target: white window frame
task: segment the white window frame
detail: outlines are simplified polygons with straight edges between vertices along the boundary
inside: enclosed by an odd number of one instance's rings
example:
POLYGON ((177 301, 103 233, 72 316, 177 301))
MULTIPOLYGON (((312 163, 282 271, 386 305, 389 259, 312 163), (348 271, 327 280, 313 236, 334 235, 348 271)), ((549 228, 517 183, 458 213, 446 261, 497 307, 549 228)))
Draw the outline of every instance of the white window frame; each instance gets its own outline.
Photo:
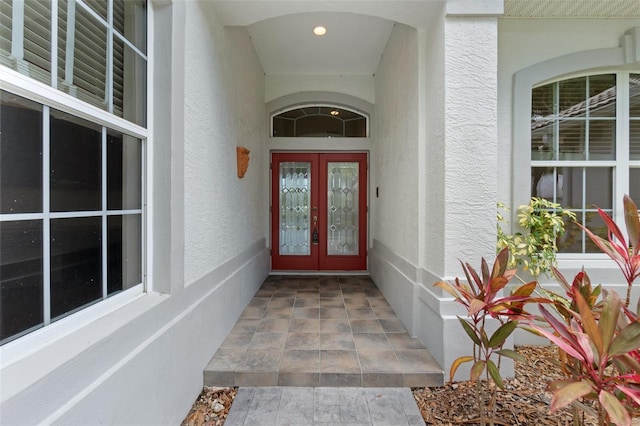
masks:
MULTIPOLYGON (((57 0, 52 0, 51 37, 52 62, 51 67, 51 86, 0 64, 0 89, 43 105, 43 138, 49 138, 49 112, 52 108, 102 126, 103 142, 106 128, 137 138, 141 141, 141 209, 107 211, 104 202, 101 211, 90 212, 89 216, 99 216, 98 212, 102 215, 104 221, 108 215, 131 213, 141 214, 141 270, 142 282, 111 296, 104 298, 89 306, 76 310, 52 323, 49 312, 48 284, 43 285, 43 298, 44 308, 43 323, 31 331, 27 330, 3 345, 0 349, 4 364, 11 362, 47 343, 80 329, 96 319, 112 312, 130 303, 151 291, 151 246, 150 239, 151 211, 148 207, 152 193, 146 189, 150 184, 150 172, 147 166, 151 164, 151 150, 148 143, 151 135, 152 122, 151 109, 147 107, 152 104, 152 69, 153 65, 151 43, 147 48, 146 82, 147 128, 143 127, 56 89, 57 83, 57 0)), ((43 211, 38 213, 0 215, 0 220, 8 220, 43 219, 43 233, 53 215, 46 211, 47 206, 43 206, 43 211)), ((49 251, 46 242, 49 235, 43 235, 43 274, 48 274, 49 251)), ((153 27, 150 0, 147 9, 147 39, 152 41, 153 27)), ((77 217, 86 216, 83 212, 55 213, 56 217, 77 217)), ((46 146, 43 155, 43 168, 48 164, 46 146)), ((48 186, 48 169, 43 176, 43 185, 48 186)), ((113 75, 109 72, 107 79, 109 86, 113 75)), ((131 43, 125 40, 128 46, 137 50, 131 43)), ((106 167, 103 147, 103 168, 106 167)), ((106 256, 104 252, 102 257, 103 267, 106 256)), ((113 55, 112 51, 109 55, 109 63, 113 55)), ((113 109, 111 99, 109 111, 113 109)), ((103 185, 106 176, 102 175, 103 185)), ((48 187, 42 190, 48 192, 48 187)), ((101 284, 106 286, 106 281, 101 284)))
MULTIPOLYGON (((614 168, 614 182, 612 206, 614 220, 624 228, 623 209, 621 191, 628 190, 629 167, 640 167, 640 161, 630 161, 628 155, 629 114, 628 109, 628 79, 624 78, 620 81, 620 75, 636 72, 640 63, 640 26, 627 30, 616 47, 578 52, 541 62, 515 73, 513 89, 513 125, 512 130, 513 150, 512 185, 512 223, 517 223, 517 207, 528 203, 530 198, 531 176, 530 170, 532 166, 531 151, 531 111, 532 89, 549 83, 586 75, 617 74, 618 94, 616 128, 616 144, 617 159, 612 162, 594 161, 570 162, 570 166, 591 165, 596 164, 601 166, 612 163, 614 168), (626 155, 626 167, 616 167, 625 161, 626 155)), ((558 253, 558 260, 561 267, 581 267, 585 261, 606 262, 601 265, 608 268, 610 262, 606 255, 598 253, 558 253)), ((555 162, 556 166, 561 167, 563 162, 555 162)))

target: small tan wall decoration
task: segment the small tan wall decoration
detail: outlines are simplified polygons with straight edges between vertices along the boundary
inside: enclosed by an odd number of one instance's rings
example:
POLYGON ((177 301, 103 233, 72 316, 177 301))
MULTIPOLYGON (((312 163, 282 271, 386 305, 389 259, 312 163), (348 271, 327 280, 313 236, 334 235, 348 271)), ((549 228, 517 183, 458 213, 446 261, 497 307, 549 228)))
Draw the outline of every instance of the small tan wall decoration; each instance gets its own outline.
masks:
POLYGON ((244 147, 237 147, 237 173, 239 178, 243 178, 248 168, 250 158, 249 157, 250 150, 244 147))

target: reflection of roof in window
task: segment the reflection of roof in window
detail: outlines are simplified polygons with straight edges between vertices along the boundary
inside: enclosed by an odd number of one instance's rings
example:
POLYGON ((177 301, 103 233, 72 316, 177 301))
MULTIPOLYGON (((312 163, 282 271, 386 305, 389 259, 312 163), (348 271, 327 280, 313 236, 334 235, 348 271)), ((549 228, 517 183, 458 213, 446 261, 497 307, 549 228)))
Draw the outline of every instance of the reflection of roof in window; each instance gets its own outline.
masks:
MULTIPOLYGON (((586 115, 587 101, 590 111, 595 111, 613 104, 615 104, 616 99, 617 87, 613 86, 593 96, 587 100, 576 104, 567 109, 560 112, 557 116, 554 114, 540 117, 536 117, 532 120, 531 129, 535 130, 543 128, 553 124, 556 119, 580 117, 586 115)), ((630 77, 630 99, 640 104, 640 78, 630 77)))

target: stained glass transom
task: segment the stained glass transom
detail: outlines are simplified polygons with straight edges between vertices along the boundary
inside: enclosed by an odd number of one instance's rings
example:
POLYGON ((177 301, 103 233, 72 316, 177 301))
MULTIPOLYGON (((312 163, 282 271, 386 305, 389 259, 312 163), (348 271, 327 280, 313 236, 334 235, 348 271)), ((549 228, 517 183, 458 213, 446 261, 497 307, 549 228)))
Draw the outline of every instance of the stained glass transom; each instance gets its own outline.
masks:
POLYGON ((359 209, 358 205, 359 193, 359 164, 355 162, 328 162, 328 210, 327 249, 329 255, 358 255, 358 223, 359 209))
POLYGON ((310 255, 309 227, 311 175, 311 162, 281 162, 280 167, 280 235, 279 254, 284 255, 310 255))

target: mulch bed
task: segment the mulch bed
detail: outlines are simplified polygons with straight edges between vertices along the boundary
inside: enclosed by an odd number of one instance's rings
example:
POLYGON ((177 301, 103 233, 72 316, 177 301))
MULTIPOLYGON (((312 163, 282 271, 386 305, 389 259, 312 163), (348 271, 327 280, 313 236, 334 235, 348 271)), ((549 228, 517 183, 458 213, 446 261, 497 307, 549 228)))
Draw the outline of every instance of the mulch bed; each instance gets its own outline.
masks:
MULTIPOLYGON (((505 380, 505 390, 499 390, 495 405, 494 425, 521 426, 572 425, 572 417, 568 408, 552 414, 548 409, 552 394, 545 391, 548 382, 560 378, 556 368, 548 359, 557 357, 556 348, 551 346, 522 346, 515 349, 527 359, 527 363, 515 363, 515 378, 505 380)), ((467 382, 448 383, 441 387, 412 389, 417 404, 427 425, 449 426, 462 425, 479 425, 475 383, 467 382)), ((211 388, 205 387, 181 425, 186 426, 223 426, 238 388, 211 388)), ((584 425, 597 425, 597 421, 592 417, 586 416, 584 425)))
POLYGON ((237 393, 237 388, 205 387, 200 395, 194 403, 190 412, 180 425, 184 426, 222 426, 227 417, 233 401, 237 393))
MULTIPOLYGON (((549 359, 557 359, 557 349, 552 346, 522 346, 515 349, 526 358, 527 363, 515 362, 515 378, 504 380, 505 390, 498 390, 495 406, 494 425, 536 425, 572 425, 572 415, 569 409, 564 409, 552 414, 548 408, 553 395, 545 390, 549 382, 562 377, 549 359)), ((468 382, 447 383, 444 387, 430 388, 414 388, 413 393, 426 424, 443 426, 464 425, 479 425, 478 417, 479 413, 476 397, 476 383, 468 382)), ((596 418, 585 416, 585 425, 597 425, 596 418)))

